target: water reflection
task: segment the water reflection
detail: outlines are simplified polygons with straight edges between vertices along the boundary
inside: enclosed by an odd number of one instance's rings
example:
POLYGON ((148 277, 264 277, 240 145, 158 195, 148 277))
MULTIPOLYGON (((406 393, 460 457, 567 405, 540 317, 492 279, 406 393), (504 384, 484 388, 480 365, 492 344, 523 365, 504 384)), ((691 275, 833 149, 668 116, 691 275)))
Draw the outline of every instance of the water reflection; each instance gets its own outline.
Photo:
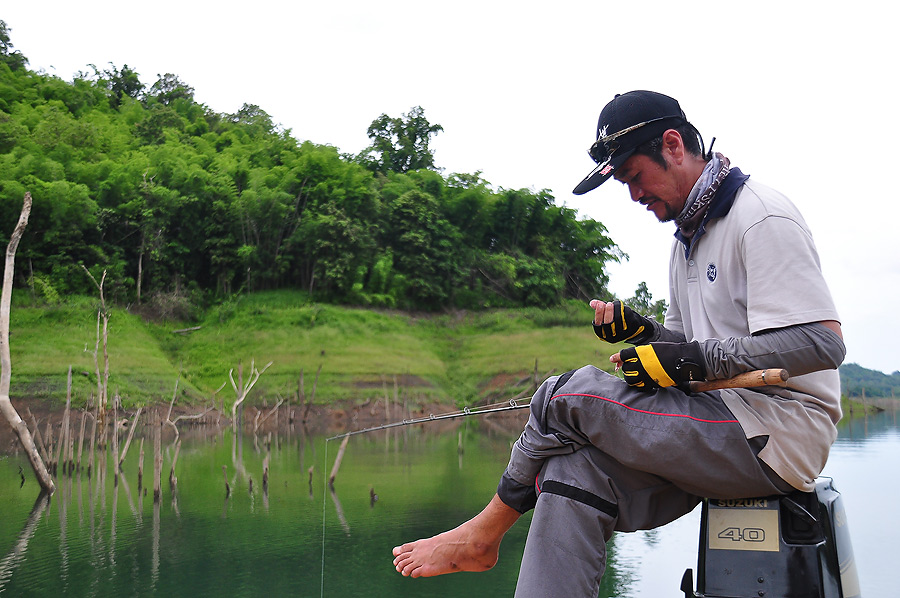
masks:
MULTIPOLYGON (((264 434, 244 436, 213 427, 184 430, 176 437, 167 427, 147 426, 135 431, 141 452, 127 456, 119 473, 116 452, 97 446, 93 469, 60 470, 56 495, 34 499, 37 486, 32 477, 20 488, 23 456, 0 457, 0 555, 0 594, 14 596, 194 596, 198 595, 405 596, 512 595, 530 518, 525 515, 502 542, 500 564, 489 572, 413 580, 396 575, 390 564, 390 549, 399 543, 443 531, 475 515, 492 496, 521 422, 507 420, 463 420, 387 430, 351 438, 338 468, 334 467, 340 444, 291 426, 264 434), (155 452, 151 491, 142 480, 144 440, 155 452), (165 472, 170 483, 159 482, 165 472)), ((900 457, 900 440, 894 412, 844 423, 826 470, 844 497, 864 596, 891 595, 889 554, 893 530, 900 528, 900 515, 889 506, 900 489, 896 476, 889 475, 900 457)), ((661 529, 614 536, 609 549, 609 564, 600 598, 676 596, 683 570, 696 567, 699 510, 661 529)))

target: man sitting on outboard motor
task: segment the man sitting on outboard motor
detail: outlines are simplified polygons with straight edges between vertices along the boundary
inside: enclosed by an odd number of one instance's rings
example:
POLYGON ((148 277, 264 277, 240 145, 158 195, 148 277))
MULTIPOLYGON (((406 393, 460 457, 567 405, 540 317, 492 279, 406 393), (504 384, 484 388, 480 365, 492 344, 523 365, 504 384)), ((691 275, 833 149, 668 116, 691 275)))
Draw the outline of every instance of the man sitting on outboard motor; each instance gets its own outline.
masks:
POLYGON ((797 208, 785 196, 749 178, 720 153, 705 152, 702 139, 673 98, 645 90, 618 95, 602 109, 590 155, 598 165, 574 190, 582 195, 613 177, 627 187, 631 198, 664 222, 675 221, 676 231, 670 258, 670 301, 663 326, 617 302, 592 301, 595 331, 602 340, 635 344, 610 358, 624 374, 624 380, 589 365, 545 381, 531 401, 529 421, 515 445, 495 496, 482 512, 453 530, 394 548, 394 566, 402 575, 416 577, 489 569, 497 562, 500 540, 522 513, 535 508, 516 589, 516 597, 596 597, 606 562, 605 544, 614 532, 656 528, 691 511, 702 498, 738 498, 785 494, 795 489, 810 491, 824 466, 841 416, 838 368, 845 355, 838 315, 820 268, 818 255, 810 232, 797 208), (763 368, 786 368, 791 375, 785 387, 738 388, 691 394, 689 381, 721 379, 763 368))

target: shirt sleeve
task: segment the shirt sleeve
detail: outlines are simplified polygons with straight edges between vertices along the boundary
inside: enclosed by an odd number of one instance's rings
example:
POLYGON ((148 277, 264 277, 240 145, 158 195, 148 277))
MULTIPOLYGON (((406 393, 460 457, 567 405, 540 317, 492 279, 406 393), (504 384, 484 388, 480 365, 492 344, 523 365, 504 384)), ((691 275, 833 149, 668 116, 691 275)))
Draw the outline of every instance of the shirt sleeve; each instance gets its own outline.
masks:
POLYGON ((764 330, 827 320, 838 320, 838 315, 823 275, 813 239, 807 228, 793 218, 779 215, 770 215, 748 228, 742 240, 741 249, 747 273, 747 315, 750 332, 757 333, 764 330))

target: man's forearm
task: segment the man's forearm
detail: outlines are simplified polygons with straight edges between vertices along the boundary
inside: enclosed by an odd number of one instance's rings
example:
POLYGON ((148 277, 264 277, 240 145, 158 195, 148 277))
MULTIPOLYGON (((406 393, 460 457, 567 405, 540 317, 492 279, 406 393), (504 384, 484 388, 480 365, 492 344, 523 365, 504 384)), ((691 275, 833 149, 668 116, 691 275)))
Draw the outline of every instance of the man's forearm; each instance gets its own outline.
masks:
POLYGON ((682 343, 686 342, 686 338, 683 333, 672 331, 649 317, 648 320, 653 329, 651 336, 647 339, 646 343, 653 342, 667 342, 682 343))
POLYGON ((745 371, 772 368, 785 368, 793 377, 821 370, 837 368, 843 361, 846 351, 843 341, 836 333, 820 323, 810 323, 767 331, 763 333, 745 337, 720 340, 710 339, 701 342, 708 379, 729 378, 745 371))

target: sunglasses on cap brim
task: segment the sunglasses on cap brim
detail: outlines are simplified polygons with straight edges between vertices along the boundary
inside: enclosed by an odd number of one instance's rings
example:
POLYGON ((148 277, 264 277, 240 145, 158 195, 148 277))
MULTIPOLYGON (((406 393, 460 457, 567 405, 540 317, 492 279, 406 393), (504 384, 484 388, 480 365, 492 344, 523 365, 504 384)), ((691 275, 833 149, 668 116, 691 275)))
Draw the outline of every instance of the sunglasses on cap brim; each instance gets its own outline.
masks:
POLYGON ((674 118, 672 115, 653 119, 636 124, 606 136, 599 137, 591 146, 588 151, 589 155, 595 163, 600 164, 610 159, 616 151, 620 149, 621 145, 617 140, 619 138, 643 127, 650 124, 674 118))

